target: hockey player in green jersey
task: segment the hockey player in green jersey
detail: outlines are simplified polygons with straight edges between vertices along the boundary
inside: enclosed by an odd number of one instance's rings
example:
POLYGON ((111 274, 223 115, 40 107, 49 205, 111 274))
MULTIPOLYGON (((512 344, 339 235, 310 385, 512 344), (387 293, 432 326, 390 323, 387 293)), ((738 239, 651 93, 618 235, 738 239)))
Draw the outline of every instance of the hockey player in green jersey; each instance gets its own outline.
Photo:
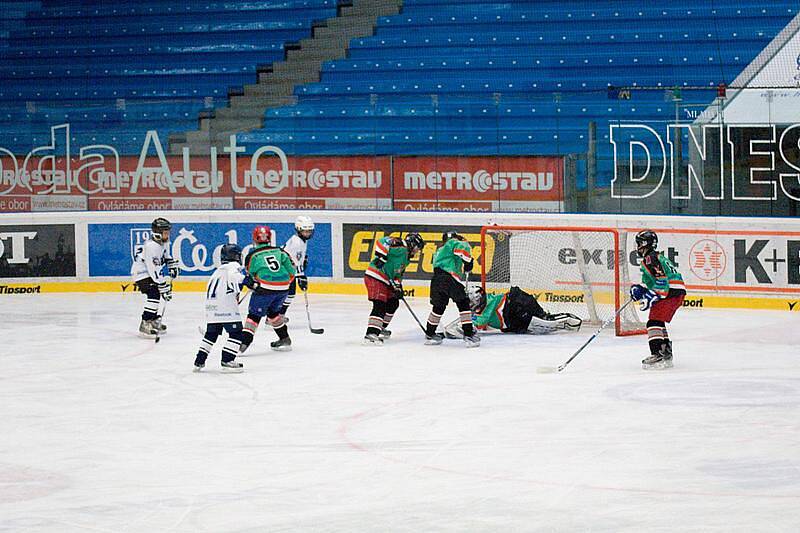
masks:
POLYGON ((430 287, 430 299, 432 310, 428 318, 426 328, 426 344, 434 345, 441 344, 444 336, 437 332, 437 328, 450 300, 454 301, 459 311, 459 321, 464 333, 464 340, 467 347, 476 347, 480 345, 480 338, 475 334, 470 307, 470 302, 465 289, 466 281, 466 274, 472 270, 474 262, 471 253, 471 248, 466 239, 454 231, 448 231, 443 234, 442 238, 443 244, 435 253, 433 262, 434 272, 430 287))
POLYGON ((630 290, 631 299, 639 301, 641 311, 650 310, 647 325, 648 338, 651 355, 642 361, 643 369, 658 369, 671 368, 673 364, 672 344, 667 333, 666 324, 671 321, 676 311, 682 306, 686 295, 685 284, 675 265, 661 253, 657 251, 658 238, 655 232, 647 229, 636 234, 637 253, 641 259, 642 285, 633 285, 630 290))
MULTIPOLYGON (((535 297, 514 286, 508 292, 487 293, 478 285, 472 284, 467 289, 473 316, 473 324, 480 331, 525 334, 545 334, 561 330, 578 331, 583 321, 573 314, 565 313, 550 314, 544 311, 535 297)), ((458 319, 445 327, 445 336, 453 338, 462 338, 463 332, 458 319)))
POLYGON ((381 345, 386 338, 390 337, 391 331, 387 329, 399 304, 399 299, 403 297, 402 286, 402 276, 411 259, 424 247, 424 241, 420 235, 412 232, 406 235, 404 239, 387 236, 377 241, 375 245, 374 256, 365 273, 364 280, 372 307, 363 344, 368 345, 381 345))
POLYGON ((278 351, 291 351, 291 341, 281 310, 290 286, 296 275, 295 267, 290 256, 282 249, 272 245, 271 229, 267 226, 257 226, 253 232, 253 242, 255 246, 247 255, 244 264, 248 277, 248 283, 253 289, 249 304, 248 315, 245 322, 240 354, 243 353, 252 342, 255 332, 262 317, 266 316, 268 321, 278 336, 278 339, 270 344, 271 349, 278 351))

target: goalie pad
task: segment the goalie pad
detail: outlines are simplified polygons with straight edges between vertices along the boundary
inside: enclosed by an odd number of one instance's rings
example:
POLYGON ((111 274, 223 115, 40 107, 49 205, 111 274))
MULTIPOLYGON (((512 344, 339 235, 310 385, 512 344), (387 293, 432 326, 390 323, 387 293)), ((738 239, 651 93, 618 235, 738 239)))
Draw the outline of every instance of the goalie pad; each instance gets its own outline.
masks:
POLYGON ((557 313, 559 314, 547 315, 544 317, 533 317, 528 327, 528 332, 534 334, 546 334, 561 330, 574 331, 578 331, 582 324, 582 319, 572 314, 566 313, 557 313))
MULTIPOLYGON (((532 318, 526 330, 518 333, 540 335, 553 333, 557 331, 576 331, 580 330, 582 323, 582 319, 572 314, 566 313, 561 313, 552 315, 547 314, 543 317, 532 317, 532 318)), ((443 330, 444 335, 450 339, 460 339, 464 336, 459 319, 456 319, 445 326, 443 330)), ((498 332, 496 329, 490 329, 487 333, 498 332)), ((506 333, 511 331, 506 330, 502 331, 506 333)))

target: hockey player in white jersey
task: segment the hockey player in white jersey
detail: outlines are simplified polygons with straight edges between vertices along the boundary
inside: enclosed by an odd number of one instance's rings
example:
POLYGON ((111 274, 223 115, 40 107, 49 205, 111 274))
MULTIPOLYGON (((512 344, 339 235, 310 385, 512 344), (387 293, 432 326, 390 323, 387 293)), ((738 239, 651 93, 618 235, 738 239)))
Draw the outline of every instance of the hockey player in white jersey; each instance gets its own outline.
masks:
POLYGON ((281 310, 281 314, 285 315, 295 296, 298 287, 305 292, 308 286, 306 271, 308 262, 307 249, 307 242, 313 235, 315 226, 310 217, 304 216, 298 216, 295 222, 295 234, 287 240, 283 248, 290 256, 296 268, 297 273, 295 279, 290 286, 288 294, 281 310))
POLYGON ((239 307, 239 295, 244 285, 249 283, 241 263, 242 248, 234 244, 226 244, 221 249, 221 265, 213 274, 207 284, 205 308, 206 329, 194 362, 194 371, 199 372, 204 368, 206 360, 215 343, 224 330, 229 334, 223 346, 221 362, 222 372, 243 372, 243 365, 235 359, 240 349, 243 329, 239 307))
POLYGON ((176 278, 180 272, 177 261, 171 257, 170 248, 170 239, 171 223, 163 218, 156 218, 151 225, 151 237, 136 251, 131 270, 131 274, 134 285, 139 291, 146 295, 146 299, 139 329, 139 335, 148 338, 153 338, 158 334, 165 334, 167 327, 160 322, 162 313, 161 301, 170 301, 172 296, 172 279, 176 278))

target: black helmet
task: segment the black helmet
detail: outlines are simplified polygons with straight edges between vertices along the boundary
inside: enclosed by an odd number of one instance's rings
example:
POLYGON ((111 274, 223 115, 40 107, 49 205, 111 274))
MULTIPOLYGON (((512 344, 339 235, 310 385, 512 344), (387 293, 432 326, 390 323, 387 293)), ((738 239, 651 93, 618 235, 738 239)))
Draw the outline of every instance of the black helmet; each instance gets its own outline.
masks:
POLYGON ((220 254, 220 259, 222 263, 236 262, 240 263, 241 261, 242 249, 237 244, 233 244, 229 243, 222 246, 220 254))
POLYGON ((412 249, 420 250, 425 246, 425 242, 418 232, 411 232, 406 235, 404 239, 404 243, 409 250, 414 250, 412 249))
POLYGON ((637 254, 641 257, 643 257, 657 248, 658 238, 655 232, 651 230, 645 230, 638 232, 635 238, 637 249, 637 254))
POLYGON ((151 224, 151 237, 154 241, 159 243, 163 242, 163 232, 172 230, 172 225, 167 219, 159 217, 153 220, 151 224))
POLYGON ((450 230, 448 231, 443 232, 442 237, 442 242, 445 243, 451 239, 456 238, 454 239, 463 240, 465 239, 459 234, 456 231, 450 230))

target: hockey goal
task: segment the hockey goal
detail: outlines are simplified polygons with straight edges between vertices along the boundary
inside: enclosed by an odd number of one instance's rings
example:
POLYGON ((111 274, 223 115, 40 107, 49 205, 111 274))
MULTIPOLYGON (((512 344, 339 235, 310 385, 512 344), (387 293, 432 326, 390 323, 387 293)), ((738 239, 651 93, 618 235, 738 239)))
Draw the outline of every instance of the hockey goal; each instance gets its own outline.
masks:
MULTIPOLYGON (((483 226, 481 233, 482 256, 481 265, 481 283, 486 292, 504 291, 515 285, 534 295, 548 313, 572 313, 582 318, 585 324, 600 324, 614 316, 616 312, 629 298, 628 291, 631 284, 628 265, 627 234, 613 228, 573 227, 506 226, 483 226)), ((635 305, 629 305, 615 320, 617 335, 633 335, 647 332, 635 305)))

